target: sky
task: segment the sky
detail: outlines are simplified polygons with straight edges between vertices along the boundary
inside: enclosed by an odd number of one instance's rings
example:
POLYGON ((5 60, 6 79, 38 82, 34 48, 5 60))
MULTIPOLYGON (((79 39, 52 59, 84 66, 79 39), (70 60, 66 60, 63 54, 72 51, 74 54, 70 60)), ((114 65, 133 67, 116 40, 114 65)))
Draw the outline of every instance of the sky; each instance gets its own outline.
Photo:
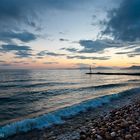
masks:
POLYGON ((139 58, 140 60, 140 1, 138 0, 89 0, 23 0, 25 1, 17 0, 0 0, 0 68, 29 68, 33 69, 38 68, 72 68, 94 66, 121 67, 125 67, 135 65, 140 65, 139 58))

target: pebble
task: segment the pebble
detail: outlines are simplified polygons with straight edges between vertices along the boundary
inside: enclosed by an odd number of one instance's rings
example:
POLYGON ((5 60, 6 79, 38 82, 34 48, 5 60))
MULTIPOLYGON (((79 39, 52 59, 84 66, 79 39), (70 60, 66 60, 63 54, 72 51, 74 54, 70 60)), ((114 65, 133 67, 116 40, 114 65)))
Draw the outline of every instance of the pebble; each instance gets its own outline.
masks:
POLYGON ((116 132, 112 132, 110 135, 112 136, 110 137, 115 137, 116 136, 116 132))
POLYGON ((127 134, 126 136, 125 134, 125 139, 128 140, 129 140, 133 137, 132 136, 131 134, 127 134))
POLYGON ((91 131, 86 131, 91 133, 85 133, 81 135, 83 139, 84 140, 91 140, 89 139, 96 140, 140 140, 140 102, 136 102, 135 104, 122 107, 123 108, 116 109, 110 112, 110 115, 104 117, 100 117, 100 118, 96 120, 92 120, 92 122, 90 122, 90 124, 88 128, 91 131))
POLYGON ((100 135, 96 135, 97 139, 98 140, 102 140, 103 139, 100 135))

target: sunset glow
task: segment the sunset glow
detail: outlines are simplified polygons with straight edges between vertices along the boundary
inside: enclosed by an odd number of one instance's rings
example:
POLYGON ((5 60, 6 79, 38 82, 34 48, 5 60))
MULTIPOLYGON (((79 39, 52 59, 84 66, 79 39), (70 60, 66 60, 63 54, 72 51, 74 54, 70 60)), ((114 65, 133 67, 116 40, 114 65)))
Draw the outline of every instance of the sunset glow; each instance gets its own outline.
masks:
POLYGON ((54 0, 37 0, 33 3, 32 1, 25 0, 24 3, 20 1, 15 0, 11 1, 6 0, 7 4, 4 0, 1 0, 1 4, 0 17, 1 18, 0 25, 1 29, 0 38, 0 68, 67 68, 88 67, 89 65, 94 66, 125 67, 137 64, 137 66, 140 58, 139 51, 140 53, 139 44, 140 44, 138 32, 139 32, 136 25, 139 17, 136 17, 133 25, 128 21, 131 21, 131 16, 129 16, 130 12, 128 8, 125 9, 129 17, 123 17, 123 19, 120 19, 121 23, 115 23, 115 21, 125 15, 118 12, 125 8, 122 0, 117 1, 107 0, 106 1, 100 0, 86 0, 88 1, 80 0, 75 1, 73 0, 69 1, 59 0, 58 1, 54 0), (136 28, 132 33, 135 33, 135 35, 131 34, 131 27, 135 26, 136 28), (114 9, 114 15, 109 16, 114 9), (122 25, 127 21, 126 25, 122 25), (123 27, 124 31, 119 27, 123 27), (124 37, 121 36, 125 33, 124 37))

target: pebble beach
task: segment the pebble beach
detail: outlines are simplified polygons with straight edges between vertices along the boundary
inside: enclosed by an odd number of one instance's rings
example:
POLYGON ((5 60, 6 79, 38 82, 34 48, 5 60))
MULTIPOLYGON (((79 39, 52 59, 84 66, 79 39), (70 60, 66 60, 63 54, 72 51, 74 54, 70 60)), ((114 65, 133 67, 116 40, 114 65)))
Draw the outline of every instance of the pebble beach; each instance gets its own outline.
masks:
POLYGON ((95 120, 92 121, 85 130, 80 132, 80 140, 140 140, 140 102, 136 101, 134 104, 125 106, 121 108, 111 111, 108 116, 100 117, 99 119, 95 120))

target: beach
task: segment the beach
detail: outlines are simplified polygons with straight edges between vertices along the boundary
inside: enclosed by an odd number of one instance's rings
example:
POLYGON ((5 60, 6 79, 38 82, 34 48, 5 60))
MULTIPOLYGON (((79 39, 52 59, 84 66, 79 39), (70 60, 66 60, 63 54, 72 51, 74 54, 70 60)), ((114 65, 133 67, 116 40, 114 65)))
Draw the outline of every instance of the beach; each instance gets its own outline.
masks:
POLYGON ((0 93, 0 140, 140 140, 140 0, 48 0, 0 0, 0 93))
POLYGON ((120 98, 113 100, 108 104, 105 104, 105 103, 100 106, 96 108, 90 108, 86 111, 84 112, 80 112, 79 114, 66 118, 64 118, 65 122, 65 123, 57 125, 55 125, 49 128, 44 128, 40 130, 39 129, 35 129, 24 133, 18 133, 12 136, 6 138, 5 140, 93 140, 110 140, 139 140, 140 134, 140 94, 138 93, 136 94, 129 94, 120 98))

